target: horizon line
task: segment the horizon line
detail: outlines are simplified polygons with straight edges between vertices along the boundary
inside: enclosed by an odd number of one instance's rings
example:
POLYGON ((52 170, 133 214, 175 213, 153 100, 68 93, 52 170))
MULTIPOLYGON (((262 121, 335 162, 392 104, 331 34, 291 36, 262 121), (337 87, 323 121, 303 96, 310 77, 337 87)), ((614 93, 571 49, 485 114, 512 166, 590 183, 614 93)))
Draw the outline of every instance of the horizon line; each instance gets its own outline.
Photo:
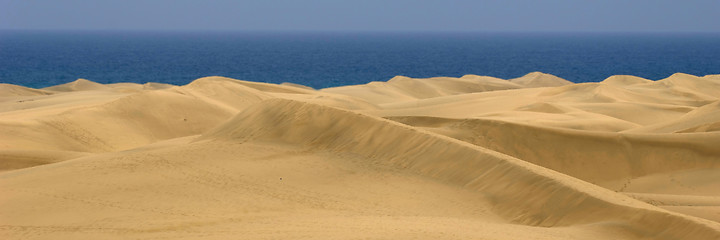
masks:
POLYGON ((306 29, 299 30, 295 29, 79 29, 70 28, 62 29, 45 29, 41 28, 33 29, 7 28, 0 28, 0 31, 37 32, 155 32, 159 33, 202 32, 227 33, 556 33, 605 34, 661 34, 665 33, 692 34, 720 34, 720 31, 687 31, 683 30, 663 31, 658 30, 636 31, 616 31, 602 30, 598 31, 574 30, 410 30, 348 30, 326 29, 327 30, 318 29, 314 30, 306 29))

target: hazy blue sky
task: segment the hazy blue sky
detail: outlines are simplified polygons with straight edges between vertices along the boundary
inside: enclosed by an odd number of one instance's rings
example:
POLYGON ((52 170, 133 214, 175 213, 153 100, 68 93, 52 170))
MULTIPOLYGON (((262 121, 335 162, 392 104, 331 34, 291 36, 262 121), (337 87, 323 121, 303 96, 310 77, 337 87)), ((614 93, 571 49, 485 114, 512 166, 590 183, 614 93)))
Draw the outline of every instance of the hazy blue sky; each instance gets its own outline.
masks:
POLYGON ((687 31, 720 32, 720 0, 495 0, 277 0, 218 0, 214 1, 166 0, 20 0, 0 0, 0 29, 84 29, 191 30, 294 30, 399 31, 631 31, 687 31))

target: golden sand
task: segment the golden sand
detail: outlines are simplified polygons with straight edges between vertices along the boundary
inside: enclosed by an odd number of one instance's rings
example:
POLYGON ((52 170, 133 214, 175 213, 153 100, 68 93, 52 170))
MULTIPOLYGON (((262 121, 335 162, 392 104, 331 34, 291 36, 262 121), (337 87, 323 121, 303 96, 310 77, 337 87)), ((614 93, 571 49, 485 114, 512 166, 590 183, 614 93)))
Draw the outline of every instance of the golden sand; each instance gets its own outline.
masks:
POLYGON ((657 82, 631 76, 613 76, 601 82, 575 84, 551 75, 538 72, 510 80, 474 75, 420 79, 398 76, 388 81, 316 90, 302 85, 257 83, 220 77, 205 77, 184 85, 118 83, 105 85, 82 79, 40 90, 0 83, 0 238, 5 239, 720 239, 720 74, 700 77, 679 73, 657 82))

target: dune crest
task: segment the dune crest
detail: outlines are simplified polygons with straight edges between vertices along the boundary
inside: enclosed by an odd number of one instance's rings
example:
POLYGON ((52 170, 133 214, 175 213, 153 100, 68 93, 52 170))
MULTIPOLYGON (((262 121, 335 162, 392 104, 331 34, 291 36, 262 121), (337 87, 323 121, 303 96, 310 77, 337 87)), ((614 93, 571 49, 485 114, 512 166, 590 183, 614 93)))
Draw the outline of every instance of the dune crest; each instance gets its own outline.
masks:
POLYGON ((524 76, 518 78, 510 79, 509 81, 520 85, 526 87, 554 87, 567 85, 574 84, 571 82, 553 75, 539 72, 533 72, 527 74, 524 76))
POLYGON ((43 89, 45 90, 63 92, 79 91, 100 90, 106 90, 111 87, 85 79, 81 78, 69 83, 62 84, 45 88, 43 89))
POLYGON ((623 86, 638 84, 650 83, 653 81, 646 79, 642 78, 628 75, 616 75, 614 76, 608 77, 608 78, 602 81, 602 83, 610 85, 623 86))

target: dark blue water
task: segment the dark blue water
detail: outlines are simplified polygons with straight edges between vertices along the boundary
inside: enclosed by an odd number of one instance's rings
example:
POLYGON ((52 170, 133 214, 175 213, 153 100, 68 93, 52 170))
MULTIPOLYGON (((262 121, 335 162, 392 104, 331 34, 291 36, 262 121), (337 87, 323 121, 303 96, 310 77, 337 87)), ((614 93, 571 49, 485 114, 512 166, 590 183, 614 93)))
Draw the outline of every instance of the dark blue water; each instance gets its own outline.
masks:
POLYGON ((720 34, 705 34, 535 33, 258 33, 202 32, 73 32, 0 31, 0 82, 35 87, 45 87, 84 78, 101 83, 128 82, 161 82, 182 85, 200 77, 216 75, 246 80, 276 83, 293 82, 319 88, 387 80, 397 75, 416 77, 450 76, 457 77, 467 74, 487 75, 503 78, 514 78, 533 71, 550 73, 574 82, 600 81, 611 75, 628 74, 651 79, 661 79, 678 72, 700 75, 720 73, 720 34))

